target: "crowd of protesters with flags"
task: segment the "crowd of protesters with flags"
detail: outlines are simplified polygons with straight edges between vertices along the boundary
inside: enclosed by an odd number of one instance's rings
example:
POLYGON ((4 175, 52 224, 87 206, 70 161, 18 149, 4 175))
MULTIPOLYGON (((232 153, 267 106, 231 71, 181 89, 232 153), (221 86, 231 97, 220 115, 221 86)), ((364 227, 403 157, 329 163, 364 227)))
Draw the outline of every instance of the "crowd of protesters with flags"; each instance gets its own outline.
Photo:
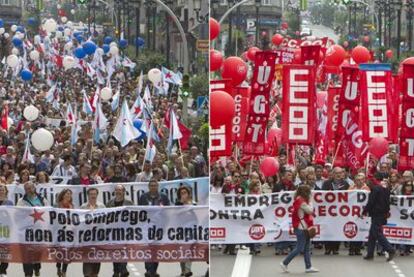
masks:
MULTIPOLYGON (((301 185, 310 186, 312 190, 336 191, 341 190, 361 190, 370 191, 374 186, 385 185, 393 195, 413 195, 414 145, 413 96, 414 58, 409 58, 401 62, 398 74, 393 73, 389 64, 382 64, 372 51, 361 45, 352 48, 335 44, 328 38, 293 39, 274 34, 271 47, 265 46, 267 50, 251 47, 239 57, 234 56, 224 58, 219 51, 211 49, 210 71, 221 71, 219 75, 212 72, 210 104, 210 133, 212 137, 210 148, 211 192, 227 194, 257 194, 296 190, 301 185)), ((341 242, 315 243, 315 247, 322 248, 324 243, 326 255, 338 255, 341 242)), ((294 248, 294 243, 281 241, 274 244, 277 255, 287 255, 290 249, 294 248)), ((362 242, 346 243, 350 255, 361 255, 362 242)), ((210 35, 213 40, 220 34, 220 23, 210 18, 210 35)), ((403 256, 413 252, 409 245, 395 245, 403 256)), ((224 254, 236 254, 234 245, 225 245, 224 254)), ((260 254, 259 247, 250 245, 250 254, 260 254)), ((383 250, 378 248, 378 254, 383 255, 383 250)))
MULTIPOLYGON (((87 185, 103 183, 142 182, 152 182, 156 184, 160 181, 193 178, 207 176, 206 149, 201 147, 200 140, 192 137, 197 123, 195 112, 191 113, 187 122, 183 122, 182 102, 178 97, 182 76, 180 71, 174 72, 163 67, 151 69, 148 73, 136 71, 137 66, 124 53, 126 40, 115 41, 110 35, 99 40, 87 36, 87 32, 76 31, 70 22, 57 22, 53 19, 46 19, 38 34, 22 26, 5 27, 0 19, 2 46, 7 54, 0 58, 0 93, 1 117, 0 140, 0 205, 11 205, 5 196, 8 184, 23 185, 27 194, 17 204, 23 206, 45 206, 49 204, 36 191, 36 185, 50 182, 58 177, 73 185, 87 185)), ((75 208, 70 200, 70 191, 63 191, 59 196, 58 207, 75 208)), ((81 208, 90 209, 101 208, 102 204, 96 203, 97 190, 87 192, 90 201, 81 208)), ((39 276, 40 264, 24 264, 24 276, 39 276)), ((85 276, 97 276, 100 265, 86 264, 84 271, 85 276)), ((114 276, 127 276, 126 264, 114 264, 114 276)), ((117 201, 122 198, 122 184, 116 191, 116 198, 110 206, 127 205, 127 200, 117 201)), ((57 264, 58 276, 66 276, 67 264, 57 264)), ((191 265, 182 266, 182 276, 191 276, 191 265)), ((149 266, 145 276, 158 276, 156 268, 149 266)), ((1 263, 0 276, 6 275, 7 264, 1 263)), ((142 205, 163 205, 151 202, 142 205)))

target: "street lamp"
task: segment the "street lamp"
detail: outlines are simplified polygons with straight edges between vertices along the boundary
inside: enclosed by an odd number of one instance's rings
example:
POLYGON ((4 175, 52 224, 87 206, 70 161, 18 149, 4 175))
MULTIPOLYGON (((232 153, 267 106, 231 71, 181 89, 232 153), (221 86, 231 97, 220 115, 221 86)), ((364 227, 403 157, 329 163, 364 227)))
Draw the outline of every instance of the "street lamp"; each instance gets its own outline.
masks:
POLYGON ((259 15, 259 9, 261 5, 261 0, 255 0, 256 14, 256 31, 255 38, 256 46, 260 45, 259 44, 259 30, 260 26, 259 15))

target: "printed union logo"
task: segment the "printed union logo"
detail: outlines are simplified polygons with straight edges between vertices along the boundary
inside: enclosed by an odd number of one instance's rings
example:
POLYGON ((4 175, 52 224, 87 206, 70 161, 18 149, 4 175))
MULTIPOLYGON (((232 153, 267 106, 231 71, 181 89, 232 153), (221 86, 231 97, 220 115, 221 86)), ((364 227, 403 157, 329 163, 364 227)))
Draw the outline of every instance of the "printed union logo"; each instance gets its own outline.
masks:
POLYGON ((410 228, 396 227, 384 226, 383 229, 383 234, 387 237, 394 238, 407 239, 411 239, 412 237, 412 229, 410 228))
POLYGON ((255 224, 251 226, 249 230, 249 236, 254 240, 258 240, 263 239, 266 233, 265 227, 263 225, 259 224, 255 224))
POLYGON ((219 227, 221 228, 210 228, 210 238, 225 238, 226 236, 226 229, 223 227, 219 227))
POLYGON ((347 238, 351 239, 355 237, 356 236, 358 232, 358 228, 356 224, 353 222, 348 222, 344 225, 343 230, 344 234, 347 238))

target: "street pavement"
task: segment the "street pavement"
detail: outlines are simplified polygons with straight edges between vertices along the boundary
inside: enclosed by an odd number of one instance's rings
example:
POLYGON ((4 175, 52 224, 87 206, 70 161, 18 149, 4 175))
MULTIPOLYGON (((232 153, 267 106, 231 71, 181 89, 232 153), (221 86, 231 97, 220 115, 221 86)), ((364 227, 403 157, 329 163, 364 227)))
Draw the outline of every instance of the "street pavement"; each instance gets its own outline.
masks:
POLYGON ((331 29, 331 28, 321 25, 308 25, 308 26, 312 31, 312 36, 319 37, 319 38, 328 37, 335 41, 335 43, 337 43, 339 39, 339 35, 335 34, 334 30, 331 29))
POLYGON ((283 273, 279 264, 286 256, 275 256, 273 247, 262 246, 260 255, 254 256, 250 255, 248 250, 239 250, 237 256, 223 255, 221 251, 215 250, 210 251, 211 255, 211 276, 218 277, 257 277, 286 276, 304 276, 333 277, 405 277, 414 276, 414 266, 413 259, 414 255, 402 257, 396 256, 392 262, 386 262, 386 257, 379 257, 377 255, 373 261, 364 261, 361 256, 347 256, 347 249, 342 249, 338 256, 329 255, 325 256, 323 250, 314 250, 311 258, 312 262, 312 266, 320 269, 319 273, 306 274, 305 269, 303 255, 296 257, 289 265, 289 273, 283 273))
MULTIPOLYGON (((181 272, 179 263, 160 263, 158 271, 161 277, 173 277, 180 276, 181 272)), ((128 266, 129 276, 131 277, 144 276, 145 270, 144 263, 129 263, 128 266)), ((57 276, 57 272, 55 264, 47 263, 43 263, 40 273, 40 277, 52 277, 57 276)), ((207 271, 208 265, 204 262, 193 262, 192 268, 193 276, 198 277, 203 277, 207 271)), ((67 277, 82 277, 82 263, 74 263, 69 265, 67 273, 67 277)), ((18 264, 10 264, 7 273, 7 277, 24 277, 22 265, 18 264)), ((99 277, 112 277, 113 271, 113 267, 111 263, 102 263, 100 272, 99 277)))

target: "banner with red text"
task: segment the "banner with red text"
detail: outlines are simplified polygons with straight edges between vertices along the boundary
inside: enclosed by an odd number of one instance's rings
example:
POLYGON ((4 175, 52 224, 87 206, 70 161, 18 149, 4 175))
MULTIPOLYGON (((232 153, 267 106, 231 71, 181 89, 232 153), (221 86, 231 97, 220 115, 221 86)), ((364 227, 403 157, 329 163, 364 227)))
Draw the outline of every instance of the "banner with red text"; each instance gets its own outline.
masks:
POLYGON ((2 262, 26 263, 41 262, 114 262, 147 261, 173 262, 186 261, 207 261, 209 240, 208 225, 208 212, 207 207, 125 207, 91 210, 84 210, 31 207, 14 207, 0 206, 1 225, 0 248, 0 258, 2 262))
POLYGON ((392 113, 393 110, 391 106, 393 104, 392 100, 393 92, 391 66, 388 64, 362 64, 360 67, 360 79, 359 86, 361 93, 361 127, 363 134, 363 140, 368 141, 376 137, 382 137, 394 142, 397 141, 397 137, 393 137, 393 133, 391 121, 395 120, 392 113))
POLYGON ((224 91, 232 95, 232 87, 231 80, 229 79, 223 79, 221 80, 210 80, 210 92, 217 91, 224 91))
MULTIPOLYGON (((292 241, 296 240, 291 223, 291 216, 294 192, 283 192, 282 193, 255 195, 234 195, 210 194, 210 243, 236 244, 241 243, 264 243, 282 241, 292 241)), ((318 231, 314 241, 367 241, 370 224, 370 218, 365 217, 361 219, 362 210, 368 199, 368 193, 364 191, 313 191, 314 223, 318 231)), ((391 203, 391 216, 388 220, 388 225, 384 226, 384 233, 391 243, 414 245, 413 231, 414 219, 412 215, 414 211, 414 202, 411 196, 392 196, 391 203)))
POLYGON ((219 157, 232 156, 232 121, 231 121, 223 125, 216 127, 210 125, 209 144, 210 157, 219 157))
POLYGON ((275 74, 275 66, 274 66, 277 54, 271 51, 256 51, 255 65, 251 85, 251 89, 249 110, 245 135, 243 145, 243 153, 249 155, 261 155, 265 153, 265 139, 267 123, 269 118, 270 110, 270 92, 275 74))
POLYGON ((282 138, 282 143, 301 144, 309 145, 314 143, 316 124, 316 95, 315 68, 314 66, 300 65, 286 65, 283 69, 283 101, 282 124, 283 135, 282 138))
POLYGON ((248 113, 249 105, 249 87, 237 87, 233 89, 234 100, 235 102, 235 116, 233 117, 232 134, 232 140, 237 142, 244 141, 248 113))

